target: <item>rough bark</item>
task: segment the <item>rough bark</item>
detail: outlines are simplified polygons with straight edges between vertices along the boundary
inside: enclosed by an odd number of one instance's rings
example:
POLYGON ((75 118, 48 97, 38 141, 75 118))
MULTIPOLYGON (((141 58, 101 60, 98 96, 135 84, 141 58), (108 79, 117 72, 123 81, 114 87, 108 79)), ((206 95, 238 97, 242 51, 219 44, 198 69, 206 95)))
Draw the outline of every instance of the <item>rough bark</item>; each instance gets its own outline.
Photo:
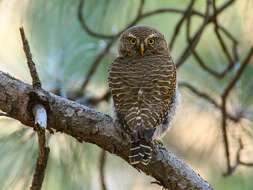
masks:
MULTIPOLYGON (((0 71, 0 109, 5 112, 11 117, 28 126, 33 127, 34 123, 32 115, 31 104, 39 99, 42 104, 46 107, 48 115, 48 128, 70 135, 80 141, 83 141, 95 144, 107 151, 120 157, 128 162, 128 157, 130 144, 127 136, 123 135, 122 131, 114 126, 112 118, 109 116, 64 98, 60 97, 41 89, 34 90, 31 85, 22 82, 0 71)), ((155 178, 159 184, 168 189, 173 190, 209 190, 213 188, 194 171, 173 154, 162 147, 155 145, 151 162, 148 166, 138 165, 134 167, 155 178)))

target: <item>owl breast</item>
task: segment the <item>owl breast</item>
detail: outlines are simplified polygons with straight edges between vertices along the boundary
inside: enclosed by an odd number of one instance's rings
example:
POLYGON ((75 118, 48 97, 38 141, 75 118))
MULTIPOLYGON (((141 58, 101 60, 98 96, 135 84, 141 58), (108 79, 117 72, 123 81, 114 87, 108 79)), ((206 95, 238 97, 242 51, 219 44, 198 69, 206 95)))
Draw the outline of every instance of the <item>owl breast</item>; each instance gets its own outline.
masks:
POLYGON ((151 56, 135 57, 134 59, 130 57, 118 58, 113 62, 109 68, 109 74, 108 79, 116 112, 121 114, 127 126, 130 130, 135 131, 140 125, 146 129, 150 129, 155 128, 166 120, 170 104, 174 95, 176 87, 176 68, 170 56, 159 55, 151 56))

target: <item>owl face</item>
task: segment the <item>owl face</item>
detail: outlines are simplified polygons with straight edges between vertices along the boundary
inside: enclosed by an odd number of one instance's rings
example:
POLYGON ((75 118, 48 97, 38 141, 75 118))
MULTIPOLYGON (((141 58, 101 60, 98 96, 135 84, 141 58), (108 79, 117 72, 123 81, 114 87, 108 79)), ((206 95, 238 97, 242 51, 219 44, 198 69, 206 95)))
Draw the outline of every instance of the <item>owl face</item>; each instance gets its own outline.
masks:
POLYGON ((119 53, 119 55, 124 57, 131 56, 144 56, 162 54, 167 55, 168 53, 168 48, 167 43, 164 37, 164 35, 155 29, 149 26, 135 26, 128 29, 121 34, 120 41, 118 49, 119 53))

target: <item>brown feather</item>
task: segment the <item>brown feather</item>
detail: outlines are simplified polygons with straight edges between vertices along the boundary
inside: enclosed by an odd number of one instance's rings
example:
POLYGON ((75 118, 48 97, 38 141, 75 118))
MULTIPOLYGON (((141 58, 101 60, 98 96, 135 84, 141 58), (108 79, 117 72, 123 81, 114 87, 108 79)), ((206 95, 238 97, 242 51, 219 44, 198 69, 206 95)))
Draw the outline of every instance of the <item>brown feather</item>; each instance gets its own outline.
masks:
POLYGON ((131 164, 137 164, 141 162, 142 164, 147 165, 151 159, 152 147, 151 143, 153 136, 162 135, 169 127, 170 122, 174 114, 177 94, 176 69, 172 59, 169 54, 166 41, 162 33, 151 27, 145 26, 137 26, 128 29, 121 34, 119 46, 119 57, 115 59, 109 68, 108 75, 108 80, 113 100, 116 116, 116 123, 123 127, 131 136, 131 145, 129 159, 131 164), (153 43, 147 43, 151 38, 153 43), (133 39, 136 43, 131 43, 133 39))
POLYGON ((140 88, 143 91, 141 107, 141 117, 144 123, 143 127, 147 129, 154 128, 163 123, 166 118, 170 103, 176 88, 176 71, 175 66, 172 60, 169 56, 158 55, 154 56, 148 56, 132 59, 132 57, 126 58, 118 58, 109 66, 109 86, 111 90, 116 112, 120 112, 124 117, 130 129, 134 131, 137 127, 136 119, 138 108, 138 92, 140 88))

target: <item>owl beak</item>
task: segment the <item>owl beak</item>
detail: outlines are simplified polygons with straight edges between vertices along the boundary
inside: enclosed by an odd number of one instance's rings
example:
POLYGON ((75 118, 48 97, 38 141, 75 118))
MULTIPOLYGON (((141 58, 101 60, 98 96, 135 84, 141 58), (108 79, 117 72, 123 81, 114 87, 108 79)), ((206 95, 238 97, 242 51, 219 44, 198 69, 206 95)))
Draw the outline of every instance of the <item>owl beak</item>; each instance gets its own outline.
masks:
POLYGON ((145 51, 144 47, 144 44, 142 42, 140 45, 140 53, 142 57, 144 54, 144 49, 145 51))

